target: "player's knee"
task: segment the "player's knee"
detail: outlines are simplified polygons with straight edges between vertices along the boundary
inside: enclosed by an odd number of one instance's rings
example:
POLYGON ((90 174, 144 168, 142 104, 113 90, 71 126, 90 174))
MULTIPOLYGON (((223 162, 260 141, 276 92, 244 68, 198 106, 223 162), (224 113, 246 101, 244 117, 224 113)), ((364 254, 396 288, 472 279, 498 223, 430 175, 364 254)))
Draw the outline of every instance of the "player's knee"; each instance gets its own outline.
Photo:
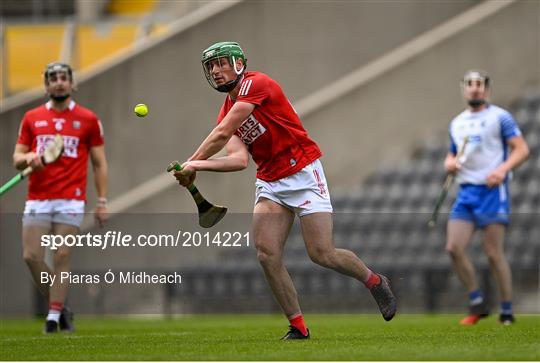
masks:
POLYGON ((257 252, 257 257, 260 264, 264 266, 270 265, 279 262, 279 258, 278 254, 270 252, 270 251, 263 249, 258 249, 257 252))
POLYGON ((23 260, 29 265, 43 262, 43 257, 39 254, 33 251, 29 250, 24 250, 23 253, 23 260))
POLYGON ((504 257, 502 252, 492 248, 484 248, 484 251, 490 263, 496 263, 502 260, 504 257))
POLYGON ((497 255, 493 254, 487 254, 487 257, 490 264, 496 264, 500 262, 501 261, 501 257, 497 255))
POLYGON ((311 260, 315 263, 321 266, 329 268, 332 268, 334 264, 333 261, 333 250, 331 250, 320 248, 313 248, 308 250, 308 254, 311 260))
POLYGON ((453 258, 458 258, 464 254, 464 249, 462 246, 455 244, 447 244, 446 247, 446 252, 453 258))
POLYGON ((69 259, 70 255, 69 250, 65 249, 60 249, 55 252, 53 259, 55 266, 62 265, 69 263, 69 259))

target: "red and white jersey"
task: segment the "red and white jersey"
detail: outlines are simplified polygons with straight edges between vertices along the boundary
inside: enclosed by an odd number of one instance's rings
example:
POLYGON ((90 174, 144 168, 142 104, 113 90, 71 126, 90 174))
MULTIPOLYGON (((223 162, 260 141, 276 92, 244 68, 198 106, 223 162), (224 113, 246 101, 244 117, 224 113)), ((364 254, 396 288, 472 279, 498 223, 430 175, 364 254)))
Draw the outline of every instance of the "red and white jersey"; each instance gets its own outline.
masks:
POLYGON ((94 113, 72 101, 67 109, 61 112, 53 109, 50 102, 27 112, 21 122, 17 143, 29 146, 31 151, 42 154, 46 146, 58 133, 62 135, 64 143, 64 152, 58 160, 39 171, 35 171, 30 175, 29 184, 28 200, 69 199, 86 200, 87 162, 90 148, 104 144, 102 125, 94 113))
MULTIPOLYGON (((278 83, 265 74, 258 72, 246 72, 241 83, 239 93, 236 100, 256 105, 252 113, 242 124, 235 134, 240 137, 247 146, 250 153, 257 166, 257 178, 266 181, 275 181, 294 174, 322 156, 320 149, 314 141, 310 139, 297 114, 278 83)), ((228 95, 218 116, 218 123, 220 123, 235 103, 228 95)))

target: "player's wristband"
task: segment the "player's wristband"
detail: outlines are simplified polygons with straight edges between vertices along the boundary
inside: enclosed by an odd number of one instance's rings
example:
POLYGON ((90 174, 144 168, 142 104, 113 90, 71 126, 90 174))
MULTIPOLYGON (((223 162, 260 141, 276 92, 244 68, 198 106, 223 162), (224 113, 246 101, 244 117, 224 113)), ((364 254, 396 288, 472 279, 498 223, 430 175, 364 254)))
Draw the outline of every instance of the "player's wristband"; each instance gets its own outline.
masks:
POLYGON ((107 205, 107 198, 101 197, 99 198, 98 198, 97 202, 97 206, 100 207, 106 207, 107 205))

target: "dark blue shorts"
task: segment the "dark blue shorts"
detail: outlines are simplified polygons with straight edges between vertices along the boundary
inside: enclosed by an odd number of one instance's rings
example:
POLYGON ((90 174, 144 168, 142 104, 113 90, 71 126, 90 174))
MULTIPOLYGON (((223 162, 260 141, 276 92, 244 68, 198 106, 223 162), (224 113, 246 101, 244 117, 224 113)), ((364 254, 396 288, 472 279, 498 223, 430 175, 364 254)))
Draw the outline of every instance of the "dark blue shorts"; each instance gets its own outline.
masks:
POLYGON ((455 202, 452 208, 449 219, 451 220, 456 219, 472 222, 476 227, 481 228, 494 223, 509 224, 510 203, 509 202, 508 184, 504 183, 496 187, 490 188, 485 185, 463 184, 461 185, 455 202))

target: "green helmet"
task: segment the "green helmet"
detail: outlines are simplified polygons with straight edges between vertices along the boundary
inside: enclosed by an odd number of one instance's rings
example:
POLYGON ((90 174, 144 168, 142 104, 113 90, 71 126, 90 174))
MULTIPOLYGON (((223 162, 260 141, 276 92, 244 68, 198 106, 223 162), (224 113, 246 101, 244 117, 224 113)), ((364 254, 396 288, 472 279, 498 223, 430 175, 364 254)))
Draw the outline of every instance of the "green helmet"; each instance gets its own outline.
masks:
POLYGON ((247 60, 242 49, 238 43, 230 41, 223 42, 219 42, 214 44, 203 51, 201 60, 205 76, 210 85, 215 89, 221 92, 228 92, 235 88, 238 82, 239 82, 246 67, 247 60), (216 59, 220 59, 222 58, 227 58, 229 63, 232 65, 237 75, 236 79, 219 86, 216 83, 211 74, 211 71, 208 66, 209 62, 216 59), (242 59, 243 63, 243 67, 239 69, 236 68, 236 59, 242 59))

